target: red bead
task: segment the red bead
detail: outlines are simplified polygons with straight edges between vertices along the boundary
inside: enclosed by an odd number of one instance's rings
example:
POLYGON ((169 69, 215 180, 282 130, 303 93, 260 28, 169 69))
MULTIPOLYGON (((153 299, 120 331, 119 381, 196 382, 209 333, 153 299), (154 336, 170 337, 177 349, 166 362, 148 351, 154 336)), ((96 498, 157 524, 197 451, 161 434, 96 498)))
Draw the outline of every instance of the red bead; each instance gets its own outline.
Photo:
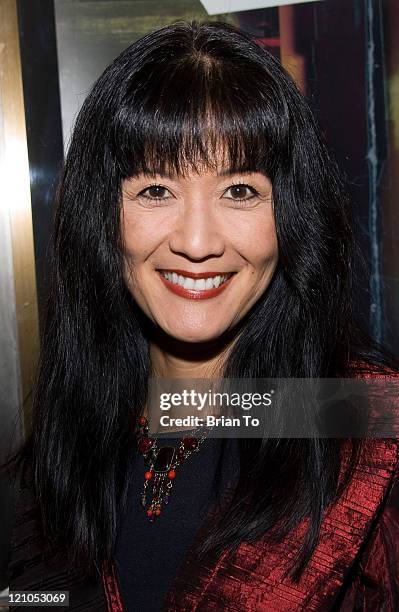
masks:
POLYGON ((176 454, 177 458, 177 462, 181 464, 184 459, 184 453, 185 453, 184 449, 179 449, 176 454))
POLYGON ((156 515, 159 516, 161 512, 161 510, 160 509, 156 509, 155 512, 156 515))
POLYGON ((153 474, 152 473, 151 471, 146 471, 144 475, 144 477, 146 480, 150 480, 151 479, 153 474))
POLYGON ((142 438, 139 443, 139 452, 143 454, 147 453, 152 447, 154 444, 154 439, 150 438, 142 438))
POLYGON ((139 421, 139 425, 144 426, 147 424, 147 420, 143 415, 141 418, 140 416, 138 423, 139 421))
POLYGON ((147 512, 147 516, 152 516, 153 512, 151 509, 148 509, 147 512))
POLYGON ((171 469, 173 470, 169 470, 168 475, 168 476, 170 479, 174 479, 176 475, 176 474, 175 470, 171 469))
POLYGON ((197 438, 193 437, 189 437, 191 438, 184 438, 183 441, 184 448, 187 450, 192 450, 196 449, 198 445, 198 441, 197 438))

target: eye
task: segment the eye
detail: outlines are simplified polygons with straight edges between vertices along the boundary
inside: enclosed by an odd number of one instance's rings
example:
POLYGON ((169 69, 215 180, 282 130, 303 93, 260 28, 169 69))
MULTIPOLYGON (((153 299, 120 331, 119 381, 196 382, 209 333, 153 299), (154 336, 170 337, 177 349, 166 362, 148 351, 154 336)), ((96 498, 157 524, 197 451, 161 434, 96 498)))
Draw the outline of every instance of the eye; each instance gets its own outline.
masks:
POLYGON ((252 187, 246 184, 236 184, 231 186, 224 192, 223 196, 231 199, 240 201, 247 200, 251 199, 257 195, 259 195, 257 191, 252 187))
POLYGON ((151 200, 158 200, 167 199, 172 197, 170 193, 167 188, 161 185, 154 184, 141 191, 138 195, 151 200))

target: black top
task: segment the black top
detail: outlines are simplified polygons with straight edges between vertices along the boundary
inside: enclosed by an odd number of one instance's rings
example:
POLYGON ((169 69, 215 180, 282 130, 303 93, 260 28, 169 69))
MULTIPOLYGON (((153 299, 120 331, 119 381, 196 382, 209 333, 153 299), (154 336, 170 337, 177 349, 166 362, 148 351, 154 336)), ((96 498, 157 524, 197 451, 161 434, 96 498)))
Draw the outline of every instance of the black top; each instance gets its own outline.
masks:
MULTIPOLYGON (((136 458, 132 467, 132 476, 129 494, 129 503, 127 512, 121 521, 116 546, 115 559, 123 601, 129 612, 155 612, 162 609, 162 601, 178 571, 202 521, 216 500, 219 493, 238 476, 238 453, 236 440, 227 439, 207 438, 201 445, 198 452, 194 453, 176 468, 176 477, 173 482, 169 504, 162 507, 161 515, 151 524, 141 503, 146 464, 141 454, 136 458)), ((181 438, 159 440, 159 446, 179 446, 181 438)), ((147 490, 147 509, 151 498, 151 485, 147 490)))

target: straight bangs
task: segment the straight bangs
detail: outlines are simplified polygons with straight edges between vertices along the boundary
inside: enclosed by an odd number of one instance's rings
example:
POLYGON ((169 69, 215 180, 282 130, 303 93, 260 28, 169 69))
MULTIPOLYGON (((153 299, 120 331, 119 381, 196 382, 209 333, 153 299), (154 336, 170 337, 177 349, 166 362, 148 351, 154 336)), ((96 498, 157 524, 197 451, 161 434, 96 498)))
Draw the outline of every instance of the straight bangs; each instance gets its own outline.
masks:
POLYGON ((232 172, 255 171, 263 172, 272 179, 278 166, 287 164, 289 153, 289 113, 283 96, 262 65, 255 71, 253 62, 250 66, 244 66, 242 57, 235 62, 191 50, 190 54, 173 61, 173 66, 156 65, 150 79, 148 73, 135 75, 128 85, 124 101, 114 121, 114 152, 122 177, 126 178, 143 173, 153 175, 157 173, 183 175, 189 171, 200 172, 204 167, 216 170, 222 167, 232 172), (135 100, 135 94, 140 91, 140 105, 135 100))

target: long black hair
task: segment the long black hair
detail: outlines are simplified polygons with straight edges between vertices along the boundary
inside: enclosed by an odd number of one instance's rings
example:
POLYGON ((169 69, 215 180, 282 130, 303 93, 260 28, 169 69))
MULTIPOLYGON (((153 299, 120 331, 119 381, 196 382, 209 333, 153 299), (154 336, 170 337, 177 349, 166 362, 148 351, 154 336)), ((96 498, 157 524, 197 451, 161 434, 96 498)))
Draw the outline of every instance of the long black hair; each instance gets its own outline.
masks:
MULTIPOLYGON (((346 377, 353 363, 385 361, 354 322, 351 304, 353 298, 352 271, 353 249, 349 206, 342 181, 306 100, 275 58, 234 27, 219 23, 178 23, 149 34, 129 47, 109 66, 94 85, 77 118, 59 190, 55 229, 53 275, 34 402, 32 433, 20 454, 33 467, 34 481, 47 538, 65 545, 71 561, 91 571, 113 555, 118 512, 125 509, 129 467, 132 456, 132 423, 143 411, 151 368, 145 318, 127 288, 123 274, 124 251, 120 225, 122 180, 142 171, 152 173, 171 169, 180 174, 202 163, 212 167, 222 146, 232 169, 261 171, 271 179, 280 258, 271 284, 244 319, 242 331, 222 371, 226 378, 346 377)), ((338 493, 342 444, 336 440, 319 439, 239 440, 241 469, 236 492, 223 518, 204 541, 202 551, 219 550, 268 533, 281 538, 305 516, 310 518, 309 531, 293 568, 297 577, 316 546, 323 511, 338 493)))

